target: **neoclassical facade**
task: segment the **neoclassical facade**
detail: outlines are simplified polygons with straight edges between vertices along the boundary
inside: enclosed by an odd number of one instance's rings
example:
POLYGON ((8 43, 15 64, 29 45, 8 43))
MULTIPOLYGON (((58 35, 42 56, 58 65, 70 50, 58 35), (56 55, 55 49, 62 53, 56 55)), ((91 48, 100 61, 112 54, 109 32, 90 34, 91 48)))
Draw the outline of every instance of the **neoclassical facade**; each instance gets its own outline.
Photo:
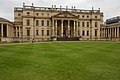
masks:
POLYGON ((56 6, 57 5, 52 5, 52 7, 36 7, 32 4, 31 6, 26 6, 28 5, 23 4, 23 7, 15 7, 14 10, 14 22, 11 22, 7 20, 3 22, 1 20, 0 23, 0 37, 1 35, 0 41, 5 41, 2 39, 9 38, 8 40, 15 41, 25 41, 32 40, 34 39, 35 41, 48 40, 57 40, 60 38, 80 38, 78 37, 85 39, 85 40, 100 39, 101 37, 101 24, 103 24, 103 14, 100 10, 100 7, 98 10, 94 10, 94 8, 90 9, 92 10, 87 10, 77 9, 74 7, 68 8, 66 5, 66 8, 62 8, 62 6, 61 5, 58 9, 56 6), (5 29, 3 29, 5 24, 7 24, 6 25, 5 29), (8 23, 3 23, 6 22, 8 23), (5 34, 7 35, 2 35, 5 34))
POLYGON ((7 41, 12 41, 14 36, 13 35, 13 26, 12 22, 11 22, 8 20, 0 17, 0 43, 2 41, 9 42, 7 41))
POLYGON ((101 30, 100 33, 101 31, 100 35, 101 33, 101 38, 105 39, 109 39, 113 40, 111 39, 116 40, 120 40, 120 16, 116 16, 118 17, 112 17, 114 18, 107 19, 105 24, 101 24, 101 30))

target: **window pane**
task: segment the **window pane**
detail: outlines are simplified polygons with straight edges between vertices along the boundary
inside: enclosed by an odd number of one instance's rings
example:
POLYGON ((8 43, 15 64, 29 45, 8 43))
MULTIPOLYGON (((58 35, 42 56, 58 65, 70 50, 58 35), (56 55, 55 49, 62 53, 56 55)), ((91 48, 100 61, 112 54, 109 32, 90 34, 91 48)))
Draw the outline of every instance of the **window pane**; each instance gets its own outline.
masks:
POLYGON ((30 20, 28 18, 27 20, 27 26, 31 25, 30 24, 30 20))
POLYGON ((89 22, 87 22, 87 27, 89 27, 89 22))
POLYGON ((82 27, 84 27, 84 22, 82 22, 82 27))
POLYGON ((47 26, 49 26, 49 21, 47 21, 47 26))
POLYGON ((84 30, 82 33, 83 37, 85 34, 84 30))
POLYGON ((36 35, 39 35, 39 31, 37 29, 36 31, 36 35))
POLYGON ((47 30, 47 36, 49 36, 49 30, 47 30))
POLYGON ((95 31, 95 36, 97 36, 97 31, 95 31))
POLYGON ((30 36, 30 30, 27 30, 27 36, 30 36))
POLYGON ((97 27, 97 22, 95 22, 95 27, 97 27))
POLYGON ((80 27, 80 22, 78 22, 78 27, 80 27))
POLYGON ((44 26, 44 20, 41 21, 42 24, 40 25, 44 26))
POLYGON ((39 20, 36 20, 36 26, 39 26, 39 20))
POLYGON ((42 30, 42 37, 44 34, 44 30, 42 30))
POLYGON ((89 31, 87 31, 87 36, 89 36, 89 31))

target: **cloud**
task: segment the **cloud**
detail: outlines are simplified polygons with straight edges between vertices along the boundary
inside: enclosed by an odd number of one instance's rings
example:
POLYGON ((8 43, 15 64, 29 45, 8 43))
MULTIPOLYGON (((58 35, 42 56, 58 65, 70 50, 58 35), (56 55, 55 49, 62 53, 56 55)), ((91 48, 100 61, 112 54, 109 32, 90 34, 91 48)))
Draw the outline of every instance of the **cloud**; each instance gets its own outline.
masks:
POLYGON ((91 9, 93 7, 96 9, 101 8, 101 9, 104 13, 104 19, 109 18, 120 15, 120 9, 119 9, 120 7, 119 2, 120 4, 120 0, 0 0, 0 16, 11 20, 13 21, 14 17, 14 7, 20 7, 18 6, 22 7, 23 2, 27 5, 32 5, 33 2, 34 4, 34 6, 40 6, 38 7, 45 6, 51 7, 51 5, 57 5, 58 8, 61 4, 62 6, 63 7, 69 6, 67 7, 71 8, 71 6, 76 6, 77 9, 91 9))

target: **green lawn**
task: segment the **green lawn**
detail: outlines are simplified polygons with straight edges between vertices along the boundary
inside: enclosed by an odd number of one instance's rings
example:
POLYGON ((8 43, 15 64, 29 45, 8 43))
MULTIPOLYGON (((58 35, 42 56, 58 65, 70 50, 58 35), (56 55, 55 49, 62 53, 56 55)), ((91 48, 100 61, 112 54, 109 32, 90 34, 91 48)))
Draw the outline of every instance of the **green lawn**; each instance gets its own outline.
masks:
POLYGON ((0 46, 0 80, 120 80, 120 43, 106 42, 51 42, 49 43, 40 43, 17 45, 4 45, 0 46))

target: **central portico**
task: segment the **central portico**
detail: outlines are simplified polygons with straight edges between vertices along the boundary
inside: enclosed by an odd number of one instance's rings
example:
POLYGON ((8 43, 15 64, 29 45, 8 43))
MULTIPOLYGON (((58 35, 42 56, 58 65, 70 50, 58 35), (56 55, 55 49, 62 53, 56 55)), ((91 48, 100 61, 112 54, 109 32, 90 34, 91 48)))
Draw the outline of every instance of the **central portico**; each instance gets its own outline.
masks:
POLYGON ((75 15, 66 11, 62 12, 59 13, 59 14, 52 16, 52 37, 78 37, 78 16, 75 15))

